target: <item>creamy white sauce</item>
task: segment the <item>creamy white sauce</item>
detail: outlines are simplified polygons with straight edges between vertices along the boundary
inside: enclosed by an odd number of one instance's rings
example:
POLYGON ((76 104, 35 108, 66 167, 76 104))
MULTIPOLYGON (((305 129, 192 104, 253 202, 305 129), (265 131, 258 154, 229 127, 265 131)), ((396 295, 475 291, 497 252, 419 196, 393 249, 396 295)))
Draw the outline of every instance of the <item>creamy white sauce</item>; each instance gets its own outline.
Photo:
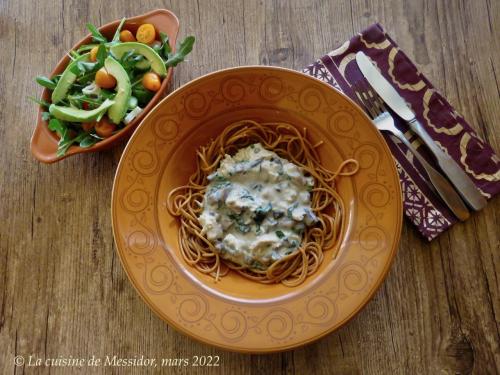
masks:
POLYGON ((302 169, 294 164, 280 157, 275 153, 267 150, 257 143, 239 150, 234 156, 226 155, 216 172, 209 176, 209 181, 203 203, 203 211, 199 218, 205 234, 218 250, 222 257, 241 265, 264 270, 272 263, 295 251, 300 246, 305 228, 315 223, 317 218, 311 209, 310 192, 314 185, 314 177, 306 177, 302 169))

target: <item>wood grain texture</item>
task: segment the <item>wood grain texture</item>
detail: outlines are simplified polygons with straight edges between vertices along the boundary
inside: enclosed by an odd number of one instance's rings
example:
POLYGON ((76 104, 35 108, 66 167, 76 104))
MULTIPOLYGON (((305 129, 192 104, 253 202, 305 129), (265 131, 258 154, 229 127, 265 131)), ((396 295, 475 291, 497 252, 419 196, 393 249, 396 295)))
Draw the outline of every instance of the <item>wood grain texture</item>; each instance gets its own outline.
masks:
POLYGON ((51 166, 38 164, 29 153, 29 140, 35 124, 36 109, 25 97, 41 93, 32 78, 39 74, 47 74, 67 49, 85 34, 84 25, 87 21, 98 25, 125 16, 132 16, 161 6, 175 11, 181 22, 181 37, 192 33, 198 37, 193 55, 174 72, 174 88, 205 73, 226 67, 250 64, 268 64, 300 69, 374 21, 380 21, 411 58, 496 151, 500 152, 500 2, 495 0, 411 1, 383 0, 326 1, 218 1, 188 0, 139 2, 55 0, 27 1, 1 0, 0 7, 0 162, 0 374, 98 373, 143 373, 143 369, 15 367, 12 359, 17 355, 45 358, 104 356, 170 358, 190 358, 194 355, 221 355, 220 368, 162 368, 164 373, 237 374, 403 374, 500 374, 500 220, 500 199, 496 199, 465 223, 460 223, 429 244, 406 222, 398 255, 386 282, 366 308, 349 325, 313 344, 290 352, 261 356, 230 353, 200 344, 174 331, 151 312, 130 285, 116 255, 111 229, 110 199, 114 173, 123 147, 99 154, 75 156, 51 166))

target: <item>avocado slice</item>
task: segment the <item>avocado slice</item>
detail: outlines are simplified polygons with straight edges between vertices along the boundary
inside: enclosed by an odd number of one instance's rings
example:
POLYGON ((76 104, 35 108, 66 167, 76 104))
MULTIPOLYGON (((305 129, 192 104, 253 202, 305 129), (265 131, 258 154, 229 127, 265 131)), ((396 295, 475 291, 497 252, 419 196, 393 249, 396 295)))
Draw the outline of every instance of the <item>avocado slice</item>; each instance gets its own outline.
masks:
POLYGON ((64 106, 60 106, 55 104, 51 104, 49 108, 50 114, 56 118, 63 121, 74 122, 87 122, 98 121, 104 114, 115 102, 114 100, 106 99, 99 107, 92 110, 85 110, 64 106))
POLYGON ((64 99, 69 89, 76 79, 77 75, 72 71, 79 61, 88 62, 90 54, 86 53, 72 61, 66 68, 60 78, 55 88, 52 93, 51 97, 52 103, 55 104, 64 99))
POLYGON ((148 61, 151 65, 151 69, 161 77, 165 76, 167 72, 164 62, 158 53, 153 49, 147 45, 142 43, 136 42, 126 42, 113 45, 110 50, 112 54, 119 59, 126 53, 131 50, 138 54, 143 55, 148 61))
POLYGON ((131 84, 127 73, 120 63, 112 57, 108 56, 104 62, 104 66, 108 73, 112 75, 116 79, 117 83, 116 90, 117 92, 114 98, 114 104, 108 109, 108 116, 113 123, 118 124, 121 122, 125 115, 128 107, 128 103, 131 96, 131 84))

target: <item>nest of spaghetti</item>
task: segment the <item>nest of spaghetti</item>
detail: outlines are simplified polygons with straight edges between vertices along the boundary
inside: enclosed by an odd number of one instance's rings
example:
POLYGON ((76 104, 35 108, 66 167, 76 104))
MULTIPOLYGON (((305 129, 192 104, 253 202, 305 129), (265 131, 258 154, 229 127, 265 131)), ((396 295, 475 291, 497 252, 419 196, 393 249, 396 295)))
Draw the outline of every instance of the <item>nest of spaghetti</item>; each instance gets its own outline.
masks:
POLYGON ((316 272, 325 258, 325 252, 330 253, 329 259, 334 259, 337 255, 344 226, 344 207, 343 202, 336 189, 336 181, 339 177, 354 175, 360 167, 356 159, 346 159, 341 163, 336 171, 330 171, 321 165, 317 150, 322 145, 322 141, 313 144, 308 136, 306 128, 300 130, 291 124, 278 122, 260 123, 249 120, 243 120, 231 124, 218 136, 196 151, 196 168, 186 184, 173 189, 168 195, 167 206, 170 214, 178 218, 179 222, 178 242, 182 256, 187 263, 202 273, 211 275, 216 282, 233 270, 246 278, 264 284, 279 283, 292 287, 302 284, 307 277, 316 272), (215 172, 226 154, 234 155, 238 150, 258 142, 266 149, 300 167, 306 175, 314 177, 314 186, 311 190, 311 207, 318 220, 314 225, 305 229, 300 246, 291 253, 272 263, 265 269, 238 264, 222 257, 220 252, 210 240, 206 238, 198 218, 203 210, 204 197, 209 181, 208 176, 215 172))

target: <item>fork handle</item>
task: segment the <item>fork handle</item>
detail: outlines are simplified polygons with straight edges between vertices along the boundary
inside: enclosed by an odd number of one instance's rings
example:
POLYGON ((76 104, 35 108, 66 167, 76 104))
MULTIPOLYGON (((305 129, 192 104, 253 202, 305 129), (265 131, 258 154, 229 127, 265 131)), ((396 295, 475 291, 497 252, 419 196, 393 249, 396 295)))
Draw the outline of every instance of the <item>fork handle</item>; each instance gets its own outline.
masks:
POLYGON ((410 143, 406 138, 402 132, 393 132, 408 148, 414 155, 423 167, 425 170, 432 184, 439 195, 457 218, 462 221, 468 220, 469 215, 469 211, 462 200, 459 195, 447 179, 429 164, 410 143))
POLYGON ((444 173, 445 173, 456 188, 462 197, 472 209, 478 211, 485 207, 487 202, 470 178, 464 171, 450 156, 445 153, 441 149, 430 136, 419 121, 415 118, 407 122, 412 129, 423 141, 436 158, 438 164, 444 173))

